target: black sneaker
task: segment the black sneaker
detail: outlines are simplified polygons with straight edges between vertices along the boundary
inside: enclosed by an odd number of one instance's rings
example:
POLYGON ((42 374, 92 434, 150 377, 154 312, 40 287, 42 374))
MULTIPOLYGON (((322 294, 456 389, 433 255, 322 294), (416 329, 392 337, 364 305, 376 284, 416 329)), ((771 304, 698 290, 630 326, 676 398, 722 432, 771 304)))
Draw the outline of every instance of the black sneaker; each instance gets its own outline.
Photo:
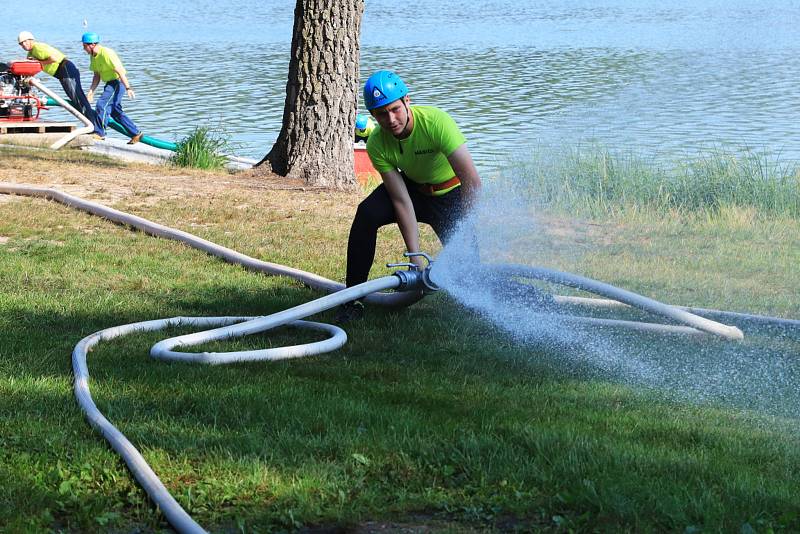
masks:
POLYGON ((340 306, 337 310, 333 321, 338 324, 344 324, 353 321, 359 320, 363 318, 365 312, 363 303, 359 300, 348 302, 340 306))

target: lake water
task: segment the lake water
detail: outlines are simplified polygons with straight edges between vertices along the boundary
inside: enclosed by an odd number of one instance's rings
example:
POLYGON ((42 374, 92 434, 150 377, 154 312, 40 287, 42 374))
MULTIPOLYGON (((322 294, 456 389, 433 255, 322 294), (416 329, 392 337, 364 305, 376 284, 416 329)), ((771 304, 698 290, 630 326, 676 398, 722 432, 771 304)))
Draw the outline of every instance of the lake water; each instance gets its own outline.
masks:
MULTIPOLYGON (((414 103, 440 106, 450 111, 466 135, 478 167, 484 174, 536 147, 598 143, 610 149, 670 160, 714 148, 751 148, 791 161, 800 160, 800 31, 800 3, 789 1, 662 1, 591 0, 559 1, 489 0, 472 6, 451 0, 397 2, 367 0, 362 29, 362 79, 378 68, 393 68, 408 82, 414 103)), ((71 55, 89 84, 88 59, 77 42, 85 30, 95 31, 122 56, 138 98, 125 107, 148 135, 176 141, 199 125, 225 129, 241 156, 261 158, 280 132, 294 9, 294 1, 193 0, 117 2, 72 2, 52 0, 18 3, 5 10, 0 59, 20 58, 22 51, 16 44, 16 32, 25 29, 71 55)), ((54 79, 45 76, 46 84, 61 91, 54 79)), ((52 111, 46 117, 56 119, 62 111, 52 111)))

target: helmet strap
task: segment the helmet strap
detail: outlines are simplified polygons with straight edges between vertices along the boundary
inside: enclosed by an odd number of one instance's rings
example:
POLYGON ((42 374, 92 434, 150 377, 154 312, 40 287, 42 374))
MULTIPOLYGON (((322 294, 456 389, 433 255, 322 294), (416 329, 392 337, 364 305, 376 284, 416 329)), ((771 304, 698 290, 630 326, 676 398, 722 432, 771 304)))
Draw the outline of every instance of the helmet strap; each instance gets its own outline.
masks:
MULTIPOLYGON (((407 128, 409 123, 411 119, 411 115, 410 108, 407 103, 406 98, 406 96, 405 96, 401 99, 405 108, 407 117, 406 122, 404 126, 403 131, 407 128)), ((410 131, 409 134, 410 136, 410 131)))

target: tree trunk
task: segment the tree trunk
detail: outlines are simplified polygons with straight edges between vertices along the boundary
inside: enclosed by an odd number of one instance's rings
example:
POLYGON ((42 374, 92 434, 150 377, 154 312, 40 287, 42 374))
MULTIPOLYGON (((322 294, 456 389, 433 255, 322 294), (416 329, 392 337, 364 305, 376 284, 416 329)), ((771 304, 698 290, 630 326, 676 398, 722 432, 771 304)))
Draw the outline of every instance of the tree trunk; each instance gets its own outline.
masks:
POLYGON ((297 0, 294 17, 294 25, 282 128, 271 150, 259 164, 282 176, 304 179, 310 185, 340 188, 353 187, 357 183, 354 170, 353 144, 359 77, 359 39, 364 0, 297 0))

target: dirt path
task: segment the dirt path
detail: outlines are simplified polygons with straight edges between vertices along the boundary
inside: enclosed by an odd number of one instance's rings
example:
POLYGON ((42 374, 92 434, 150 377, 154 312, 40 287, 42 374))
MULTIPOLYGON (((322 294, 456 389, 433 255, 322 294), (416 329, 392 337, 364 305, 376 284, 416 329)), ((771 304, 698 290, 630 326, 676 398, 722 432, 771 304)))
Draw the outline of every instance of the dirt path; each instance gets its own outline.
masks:
MULTIPOLYGON (((123 200, 138 199, 149 199, 153 202, 164 199, 214 196, 222 191, 258 196, 279 191, 298 193, 324 193, 346 203, 357 202, 359 195, 311 187, 300 181, 287 179, 273 174, 255 176, 250 170, 235 173, 199 171, 140 164, 127 164, 87 158, 79 154, 73 156, 42 153, 0 153, 0 182, 50 187, 84 198, 112 206, 123 200)), ((0 194, 0 202, 14 202, 14 197, 0 194)))

